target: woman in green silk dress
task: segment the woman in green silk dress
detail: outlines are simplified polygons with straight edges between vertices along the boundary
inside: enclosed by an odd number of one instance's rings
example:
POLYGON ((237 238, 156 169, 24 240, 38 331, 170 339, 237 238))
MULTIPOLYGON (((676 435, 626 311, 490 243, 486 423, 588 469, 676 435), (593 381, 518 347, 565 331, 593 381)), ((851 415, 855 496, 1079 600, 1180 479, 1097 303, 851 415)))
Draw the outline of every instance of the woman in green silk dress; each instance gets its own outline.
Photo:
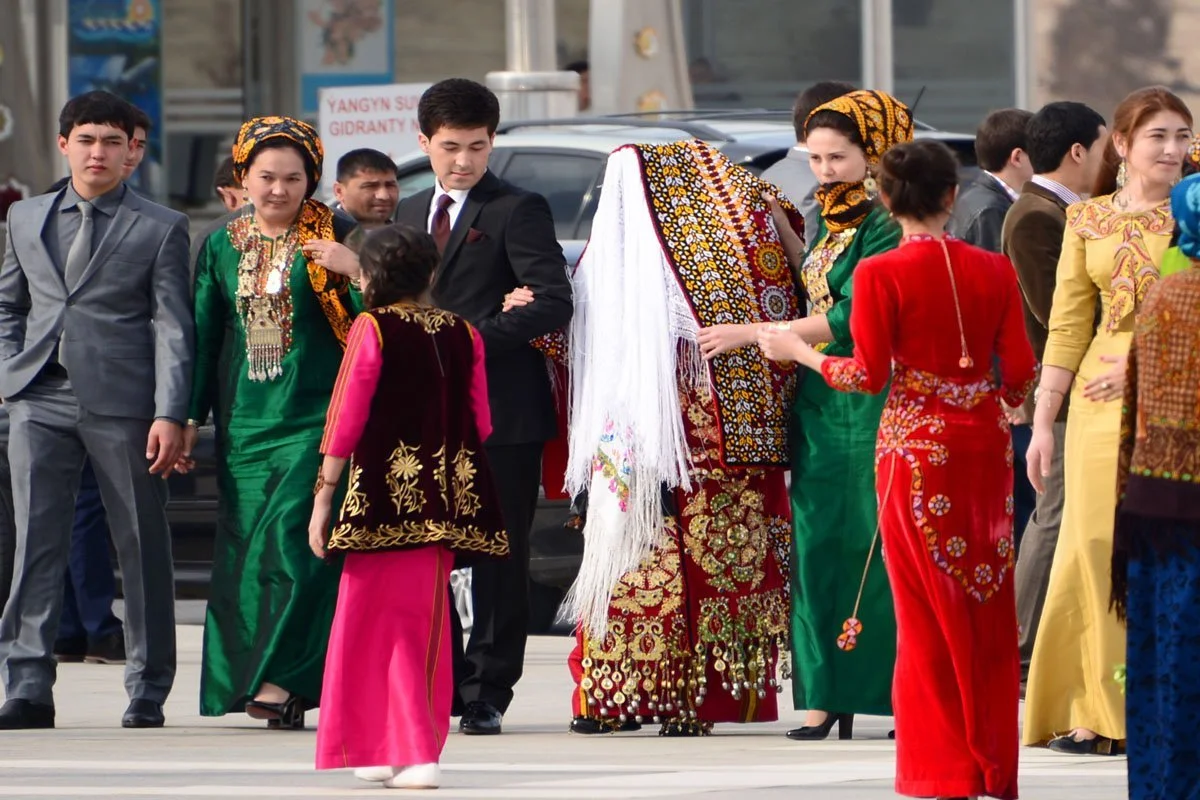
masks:
MULTIPOLYGON (((795 708, 808 710, 805 726, 788 731, 788 738, 799 740, 825 739, 836 721, 841 739, 851 737, 853 714, 890 715, 896 632, 891 593, 876 539, 877 505, 874 462, 877 434, 886 392, 874 396, 842 394, 831 389, 818 377, 800 376, 793 410, 791 494, 793 521, 793 547, 791 569, 793 696, 795 708)), ((799 239, 789 230, 782 230, 790 260, 799 265, 800 281, 809 305, 807 317, 790 322, 789 328, 829 355, 851 355, 854 349, 849 329, 854 270, 862 259, 898 247, 901 230, 874 199, 870 170, 889 147, 912 139, 913 123, 907 107, 883 92, 856 91, 818 107, 808 118, 806 132, 811 165, 820 183, 821 226, 809 235, 812 245, 801 260, 799 239)), ((701 332, 701 350, 710 358, 731 348, 754 345, 760 325, 712 327, 701 332)), ((777 213, 777 227, 786 227, 777 213)))
POLYGON ((323 154, 316 132, 304 122, 272 116, 245 124, 234 147, 235 172, 251 197, 252 209, 209 236, 200 250, 195 277, 197 352, 189 434, 213 412, 217 429, 219 511, 210 595, 205 626, 201 681, 201 715, 216 716, 242 711, 275 727, 303 727, 303 711, 319 704, 326 650, 340 574, 339 568, 312 558, 306 541, 314 484, 321 462, 319 446, 350 323, 362 306, 349 275, 357 275, 357 257, 341 243, 353 228, 310 197, 318 182, 323 154))

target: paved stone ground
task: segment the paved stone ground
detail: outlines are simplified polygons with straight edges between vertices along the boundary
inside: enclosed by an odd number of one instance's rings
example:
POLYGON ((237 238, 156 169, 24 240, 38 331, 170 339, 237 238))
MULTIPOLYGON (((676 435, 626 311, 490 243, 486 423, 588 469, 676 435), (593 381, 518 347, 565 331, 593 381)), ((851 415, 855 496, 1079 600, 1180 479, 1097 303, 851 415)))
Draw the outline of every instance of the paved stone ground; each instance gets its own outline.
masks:
MULTIPOLYGON (((444 798, 737 798, 813 798, 863 800, 893 797, 894 744, 885 738, 891 722, 885 718, 856 719, 856 739, 851 742, 792 743, 781 736, 802 717, 789 709, 779 723, 759 726, 721 726, 713 736, 700 739, 661 739, 651 732, 594 738, 567 735, 570 683, 564 664, 571 642, 563 636, 531 639, 525 675, 505 722, 504 736, 471 738, 452 733, 443 760, 443 788, 431 795, 444 798)), ((203 719, 197 716, 200 628, 186 624, 179 627, 180 674, 167 709, 168 727, 155 731, 125 731, 118 726, 125 703, 119 666, 63 665, 57 689, 58 729, 53 731, 0 733, 0 797, 48 798, 127 797, 175 798, 370 797, 386 790, 357 782, 347 772, 317 773, 312 770, 315 713, 310 718, 310 731, 273 733, 245 718, 203 719)), ((1037 800, 1076 798, 1115 800, 1126 797, 1124 759, 1061 757, 1044 750, 1024 750, 1021 765, 1022 797, 1037 800)), ((181 603, 180 621, 197 620, 198 608, 181 603)))

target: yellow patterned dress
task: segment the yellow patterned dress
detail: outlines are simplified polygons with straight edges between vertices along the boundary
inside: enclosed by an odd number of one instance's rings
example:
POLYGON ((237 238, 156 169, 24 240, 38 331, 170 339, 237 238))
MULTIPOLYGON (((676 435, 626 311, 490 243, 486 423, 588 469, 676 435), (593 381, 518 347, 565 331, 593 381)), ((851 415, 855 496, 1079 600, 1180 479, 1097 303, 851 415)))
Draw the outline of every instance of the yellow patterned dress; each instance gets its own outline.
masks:
POLYGON ((1050 581, 1027 684, 1023 744, 1038 744, 1079 727, 1116 741, 1125 739, 1125 702, 1113 671, 1125 662, 1125 633, 1109 605, 1121 409, 1121 401, 1095 402, 1082 396, 1085 384, 1113 368, 1104 358, 1126 356, 1130 345, 1136 308, 1154 281, 1174 228, 1168 202, 1148 212, 1125 213, 1117 209, 1108 195, 1070 206, 1043 364, 1075 372, 1065 446, 1065 505, 1050 581))

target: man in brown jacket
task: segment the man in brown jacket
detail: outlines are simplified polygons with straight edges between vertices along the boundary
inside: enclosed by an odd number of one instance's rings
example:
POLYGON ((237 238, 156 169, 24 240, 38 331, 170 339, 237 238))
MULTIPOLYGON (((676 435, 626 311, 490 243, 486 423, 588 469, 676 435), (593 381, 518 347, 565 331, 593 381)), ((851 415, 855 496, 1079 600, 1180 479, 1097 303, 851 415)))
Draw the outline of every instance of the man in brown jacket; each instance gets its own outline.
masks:
MULTIPOLYGON (((1035 172, 1006 216, 1002 233, 1002 251, 1010 258, 1016 270, 1023 295, 1027 333, 1040 362, 1046 343, 1057 268, 1065 233, 1067 207, 1089 191, 1101 161, 1106 136, 1105 119, 1090 107, 1076 102, 1057 102, 1046 105, 1030 120, 1027 130, 1027 151, 1035 172)), ((1066 402, 1054 427, 1056 445, 1051 474, 1045 478, 1045 492, 1037 497, 1035 509, 1021 537, 1015 574, 1023 688, 1043 607, 1063 509, 1063 455, 1067 408, 1066 402)), ((1032 417, 1032 395, 1021 413, 1026 424, 1032 417)))

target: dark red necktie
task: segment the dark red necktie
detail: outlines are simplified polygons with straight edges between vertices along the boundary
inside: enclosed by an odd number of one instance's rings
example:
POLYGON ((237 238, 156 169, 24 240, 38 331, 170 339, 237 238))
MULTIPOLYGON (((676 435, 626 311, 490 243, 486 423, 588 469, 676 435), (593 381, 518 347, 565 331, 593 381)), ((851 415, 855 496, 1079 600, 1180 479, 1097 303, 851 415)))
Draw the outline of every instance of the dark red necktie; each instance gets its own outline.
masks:
POLYGON ((436 243, 439 253, 444 252, 450 236, 451 230, 448 208, 456 201, 448 194, 443 194, 438 197, 437 206, 432 218, 431 233, 436 243))

